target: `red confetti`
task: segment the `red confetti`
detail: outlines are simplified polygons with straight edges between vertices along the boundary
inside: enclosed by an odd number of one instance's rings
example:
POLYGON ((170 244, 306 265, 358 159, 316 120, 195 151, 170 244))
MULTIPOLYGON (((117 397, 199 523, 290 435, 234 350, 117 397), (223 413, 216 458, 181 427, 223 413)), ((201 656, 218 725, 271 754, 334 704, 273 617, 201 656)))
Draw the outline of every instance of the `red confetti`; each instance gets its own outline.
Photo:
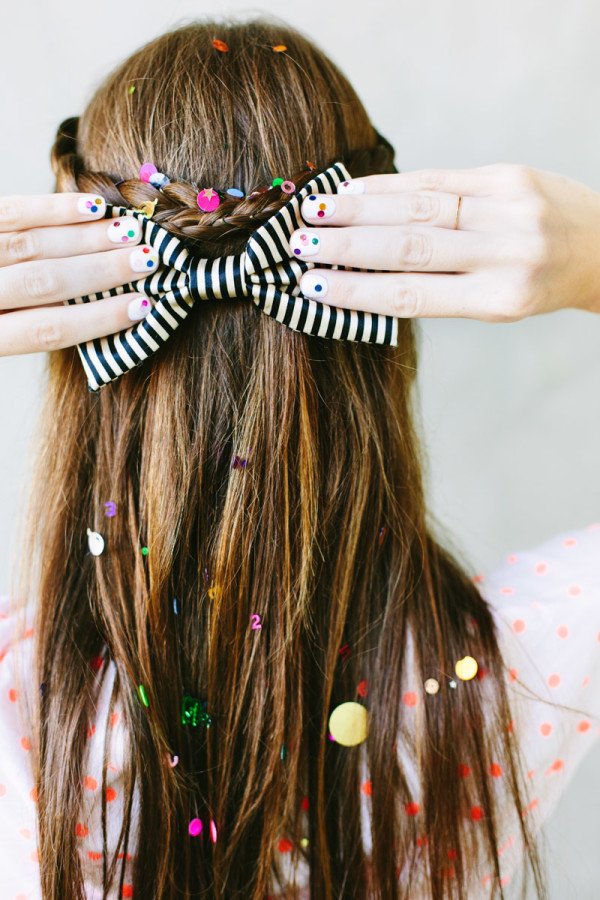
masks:
POLYGON ((285 853, 290 851, 292 847, 291 843, 288 839, 283 838, 279 842, 278 848, 280 852, 285 853))
POLYGON ((357 689, 357 693, 363 698, 367 695, 368 691, 368 680, 363 680, 358 683, 357 689))
POLYGON ((302 800, 301 806, 304 811, 307 811, 309 807, 309 800, 308 796, 304 796, 302 800))
POLYGON ((479 806, 475 806, 471 808, 470 816, 474 820, 480 820, 483 816, 483 809, 479 806))
POLYGON ((365 795, 370 796, 372 795, 372 782, 370 781, 365 781, 362 786, 362 790, 365 795))
POLYGON ((217 39, 213 39, 212 44, 214 48, 222 52, 228 52, 229 48, 227 44, 222 41, 217 39))
POLYGON ((410 802, 405 804, 405 812, 409 815, 417 815, 420 810, 420 805, 415 802, 410 802))
POLYGON ((458 777, 467 777, 470 773, 470 767, 464 764, 460 764, 457 769, 457 773, 458 777))

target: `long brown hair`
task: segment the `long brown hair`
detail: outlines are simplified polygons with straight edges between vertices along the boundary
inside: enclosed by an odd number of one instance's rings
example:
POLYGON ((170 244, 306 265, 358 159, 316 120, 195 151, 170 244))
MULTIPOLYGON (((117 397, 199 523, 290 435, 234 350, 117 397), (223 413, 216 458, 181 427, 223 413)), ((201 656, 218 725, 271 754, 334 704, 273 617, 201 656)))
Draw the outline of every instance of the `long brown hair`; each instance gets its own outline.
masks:
MULTIPOLYGON (((411 403, 418 356, 413 321, 401 319, 397 348, 307 337, 272 320, 247 301, 197 303, 186 323, 153 358, 97 393, 89 392, 76 347, 48 353, 46 398, 35 446, 39 450, 20 546, 19 614, 36 598, 34 683, 44 685, 29 710, 38 814, 41 876, 44 899, 83 898, 83 866, 76 849, 86 727, 97 713, 96 659, 106 648, 127 727, 122 841, 110 860, 104 834, 104 884, 123 888, 125 859, 131 848, 130 808, 137 784, 141 812, 133 872, 134 898, 264 898, 285 860, 306 859, 314 900, 340 898, 465 897, 474 876, 490 871, 490 895, 501 895, 497 819, 506 797, 517 815, 537 896, 544 896, 542 874, 523 810, 523 781, 493 617, 465 568, 432 535, 424 500, 419 441, 411 403), (367 706, 368 738, 359 746, 345 747, 329 740, 328 719, 333 708, 349 699, 367 706), (205 701, 210 727, 192 728, 181 723, 182 695, 205 701), (449 689, 457 659, 474 656, 483 675, 449 689), (190 839, 187 825, 196 815, 217 825, 217 841, 190 839), (372 851, 369 863, 361 831, 360 802, 370 792, 372 851), (418 685, 436 677, 439 693, 404 696, 406 678, 415 673, 418 685), (97 558, 87 552, 87 528, 103 533, 106 551, 97 558), (409 763, 417 765, 420 805, 411 791, 409 763), (502 792, 488 774, 492 762, 503 766, 502 792), (105 501, 116 502, 116 516, 106 518, 105 501), (180 756, 176 768, 164 763, 168 752, 180 756), (409 672, 408 639, 414 647, 414 668, 409 672), (467 764, 473 777, 456 777, 467 764)), ((356 176, 396 171, 391 145, 380 140, 353 88, 332 62, 306 37, 278 21, 261 18, 242 24, 231 21, 191 23, 153 40, 120 65, 97 90, 80 120, 68 119, 59 130, 52 155, 57 191, 96 191, 118 206, 158 199, 154 218, 214 257, 240 251, 249 235, 287 200, 272 179, 289 177, 299 186, 338 159, 356 176), (245 198, 227 198, 213 214, 199 211, 194 192, 205 186, 242 188, 245 198), (142 163, 153 163, 174 182, 161 191, 138 179, 142 163)))

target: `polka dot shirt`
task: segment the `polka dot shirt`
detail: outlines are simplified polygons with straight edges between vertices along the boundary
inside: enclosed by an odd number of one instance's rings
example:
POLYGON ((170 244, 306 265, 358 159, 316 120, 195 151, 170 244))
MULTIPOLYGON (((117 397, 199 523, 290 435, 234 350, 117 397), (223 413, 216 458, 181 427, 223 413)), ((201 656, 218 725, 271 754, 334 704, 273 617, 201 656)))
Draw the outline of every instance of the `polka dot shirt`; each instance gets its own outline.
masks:
MULTIPOLYGON (((518 737, 524 764, 525 806, 520 815, 527 816, 534 836, 550 816, 577 769, 600 735, 600 524, 558 534, 533 548, 512 553, 488 575, 473 575, 474 582, 491 607, 498 628, 512 718, 507 727, 518 737), (556 708, 554 701, 576 709, 556 708)), ((0 855, 0 879, 3 900, 41 900, 36 834, 36 795, 29 763, 30 739, 19 720, 14 672, 9 597, 0 597, 0 841, 5 851, 0 855)), ((102 852, 100 796, 102 788, 102 750, 106 728, 110 731, 110 760, 106 790, 109 847, 114 847, 122 814, 121 775, 126 741, 118 705, 109 720, 106 715, 114 676, 113 665, 100 658, 94 662, 99 674, 107 666, 99 698, 96 722, 89 723, 81 813, 77 826, 79 851, 86 878, 87 900, 101 900, 102 852)), ((515 813, 507 802, 499 823, 499 861, 503 886, 509 885, 522 861, 523 849, 515 813)), ((422 686, 428 675, 417 676, 410 664, 412 649, 408 646, 409 674, 403 693, 403 717, 420 716, 429 696, 422 686)), ((302 887, 301 899, 309 898, 307 865, 302 859, 293 871, 288 862, 293 847, 287 836, 282 834, 275 852, 284 877, 302 887)), ((363 837, 367 853, 371 852, 370 803, 373 777, 364 766, 360 786, 363 837)), ((404 760, 411 796, 404 805, 404 815, 415 817, 417 824, 422 813, 418 779, 410 760, 404 760)), ((475 872, 469 899, 489 897, 490 872, 475 872)), ((504 774, 500 764, 490 759, 489 778, 500 785, 504 774)), ((476 804, 471 810, 472 825, 477 828, 486 811, 476 804)), ((131 884, 126 877, 122 897, 134 897, 131 884)), ((33 632, 28 627, 20 639, 31 647, 33 632)), ((457 778, 471 777, 467 764, 459 766, 457 778)), ((357 686, 360 697, 369 694, 367 681, 357 686)), ((140 820, 137 796, 133 808, 134 823, 140 820)), ((418 841, 425 850, 428 838, 423 833, 418 841)), ((308 809, 306 797, 302 804, 305 817, 308 809)), ((281 896, 274 887, 271 900, 281 896)), ((450 859, 447 877, 453 877, 450 859)), ((132 871, 129 858, 126 871, 132 871)))

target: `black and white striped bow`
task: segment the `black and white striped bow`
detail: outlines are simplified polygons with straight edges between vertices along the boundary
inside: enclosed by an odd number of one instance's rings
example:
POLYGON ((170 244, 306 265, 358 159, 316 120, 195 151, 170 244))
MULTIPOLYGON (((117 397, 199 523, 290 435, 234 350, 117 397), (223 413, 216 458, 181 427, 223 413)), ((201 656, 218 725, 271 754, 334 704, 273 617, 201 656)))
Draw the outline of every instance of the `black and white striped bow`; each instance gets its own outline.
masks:
POLYGON ((68 300, 69 304, 88 302, 129 292, 138 292, 150 298, 152 306, 145 318, 117 334, 91 340, 78 346, 91 391, 96 391, 142 363, 162 346, 185 319, 196 301, 206 299, 250 299, 265 313, 293 330, 320 337, 397 346, 398 319, 392 316, 339 308, 303 296, 298 288, 302 274, 317 265, 324 268, 352 268, 304 261, 293 257, 289 245, 289 238, 294 230, 306 226, 299 211, 304 198, 314 193, 333 193, 340 182, 352 178, 341 162, 337 162, 312 179, 250 237, 242 253, 210 260, 198 258, 188 251, 179 238, 136 210, 108 205, 104 218, 132 215, 141 220, 142 241, 154 248, 160 259, 159 268, 153 273, 117 288, 68 300))

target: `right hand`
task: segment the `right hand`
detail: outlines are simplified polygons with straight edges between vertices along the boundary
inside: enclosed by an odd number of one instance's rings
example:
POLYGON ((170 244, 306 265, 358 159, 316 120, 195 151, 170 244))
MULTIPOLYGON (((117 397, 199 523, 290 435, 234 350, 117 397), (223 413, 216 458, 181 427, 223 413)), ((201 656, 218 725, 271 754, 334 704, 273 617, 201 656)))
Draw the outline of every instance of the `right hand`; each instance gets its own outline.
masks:
POLYGON ((129 247, 140 242, 141 230, 139 221, 133 216, 105 219, 106 202, 99 194, 75 193, 55 193, 44 195, 17 195, 0 198, 0 357, 60 349, 119 332, 131 326, 150 312, 151 302, 140 294, 128 293, 87 303, 67 305, 67 299, 90 295, 131 283, 156 270, 159 261, 153 247, 144 261, 156 259, 154 268, 133 269, 129 258, 140 254, 145 244, 132 251, 129 247), (136 319, 129 318, 128 305, 133 299, 141 297, 148 302, 136 319), (109 239, 108 232, 113 230, 122 240, 109 239), (127 250, 121 242, 126 235, 127 250))
POLYGON ((364 193, 346 197, 354 182, 338 185, 338 195, 318 194, 304 199, 300 212, 306 221, 318 228, 294 230, 289 243, 297 258, 317 264, 299 282, 302 293, 331 305, 406 318, 425 317, 466 317, 491 322, 510 322, 571 307, 600 314, 600 271, 597 262, 600 239, 600 194, 579 182, 561 175, 514 164, 496 164, 469 170, 419 170, 411 172, 373 175, 354 180, 365 188, 364 193), (319 263, 382 271, 365 273, 318 268, 319 263), (454 230, 459 196, 463 196, 458 230, 454 230))

